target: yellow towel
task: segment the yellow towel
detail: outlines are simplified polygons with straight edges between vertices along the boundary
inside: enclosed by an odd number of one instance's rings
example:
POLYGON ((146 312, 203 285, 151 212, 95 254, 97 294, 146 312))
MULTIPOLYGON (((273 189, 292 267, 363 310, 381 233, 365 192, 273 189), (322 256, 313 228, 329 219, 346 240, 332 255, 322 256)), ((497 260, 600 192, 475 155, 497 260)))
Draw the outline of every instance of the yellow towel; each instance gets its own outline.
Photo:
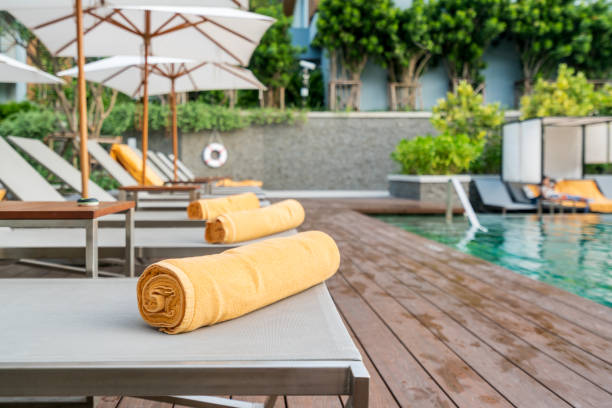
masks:
POLYGON ((0 201, 2 201, 6 195, 6 190, 4 189, 0 189, 0 201))
POLYGON ((227 178, 224 179, 220 180, 216 183, 217 188, 218 187, 242 187, 246 186, 261 187, 263 186, 263 182, 258 180, 245 180, 237 181, 227 178))
POLYGON ((180 259, 169 259, 150 265, 138 280, 137 289, 138 306, 142 317, 149 324, 169 334, 178 334, 238 317, 305 290, 331 277, 339 267, 340 255, 334 240, 324 232, 312 231, 288 237, 272 239, 228 250, 220 254, 180 259))
MULTIPOLYGON (((133 150, 128 145, 122 144, 113 144, 110 151, 110 156, 121 164, 134 178, 140 184, 142 177, 142 158, 133 150)), ((154 170, 147 166, 146 171, 145 185, 160 186, 164 185, 164 181, 162 179, 154 170)))
POLYGON ((260 208, 260 203, 258 197, 253 193, 245 193, 243 194, 233 195, 225 197, 221 197, 212 199, 203 199, 191 202, 187 207, 188 219, 211 220, 225 213, 255 209, 260 208))
POLYGON ((211 243, 234 243, 246 241, 289 230, 297 227, 303 223, 305 215, 304 209, 298 201, 290 199, 259 209, 228 213, 221 215, 215 219, 206 222, 205 239, 211 243))
MULTIPOLYGON (((583 198, 590 199, 589 206, 590 211, 607 213, 612 212, 612 200, 607 198, 602 194, 594 180, 561 180, 555 184, 555 190, 561 194, 575 195, 583 198)), ((585 203, 578 203, 574 202, 573 205, 580 207, 584 207, 585 203)))

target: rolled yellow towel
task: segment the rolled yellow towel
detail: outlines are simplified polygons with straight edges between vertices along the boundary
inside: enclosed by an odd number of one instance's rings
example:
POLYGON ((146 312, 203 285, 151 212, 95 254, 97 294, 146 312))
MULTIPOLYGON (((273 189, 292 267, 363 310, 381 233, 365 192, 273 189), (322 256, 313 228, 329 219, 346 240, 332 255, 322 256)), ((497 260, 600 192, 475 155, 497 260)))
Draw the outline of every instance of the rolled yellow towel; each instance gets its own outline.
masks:
POLYGON ((283 238, 276 238, 228 250, 220 254, 180 259, 169 259, 150 265, 138 280, 137 289, 138 306, 142 318, 150 325, 170 334, 178 334, 238 317, 300 292, 326 280, 337 271, 340 261, 340 255, 334 240, 324 232, 310 231, 283 238))
POLYGON ((253 193, 245 193, 243 194, 233 195, 225 197, 221 197, 212 199, 203 199, 191 202, 187 207, 188 219, 211 220, 223 214, 232 212, 248 210, 260 208, 260 203, 258 197, 253 193))
POLYGON ((237 181, 227 178, 220 180, 216 183, 216 187, 243 187, 247 186, 258 187, 262 187, 264 182, 257 180, 245 180, 237 181))
POLYGON ((300 203, 295 200, 291 199, 282 201, 264 208, 223 214, 213 220, 209 220, 206 224, 205 237, 206 241, 210 243, 233 243, 246 241, 289 230, 297 227, 303 223, 305 215, 304 210, 300 203))
MULTIPOLYGON (((127 145, 123 144, 113 144, 110 151, 110 156, 121 164, 139 184, 141 182, 142 174, 142 158, 131 148, 127 145)), ((145 185, 150 186, 160 186, 164 185, 164 182, 160 176, 152 169, 147 164, 146 168, 145 181, 145 185)))
POLYGON ((0 201, 1 201, 5 198, 6 194, 6 189, 0 189, 0 201))

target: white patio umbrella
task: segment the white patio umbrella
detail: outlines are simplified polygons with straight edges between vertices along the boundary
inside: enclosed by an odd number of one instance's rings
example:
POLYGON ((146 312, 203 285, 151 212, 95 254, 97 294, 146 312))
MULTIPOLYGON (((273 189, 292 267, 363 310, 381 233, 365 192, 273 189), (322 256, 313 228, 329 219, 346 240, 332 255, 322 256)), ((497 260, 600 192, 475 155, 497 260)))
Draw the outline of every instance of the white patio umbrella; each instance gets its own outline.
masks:
MULTIPOLYGON (((172 0, 172 6, 126 5, 129 0, 114 0, 103 2, 105 7, 96 7, 102 0, 87 0, 86 8, 80 9, 81 0, 76 0, 75 10, 64 7, 46 7, 44 0, 24 0, 26 7, 20 6, 21 2, 8 0, 6 4, 2 2, 0 7, 8 11, 34 32, 54 55, 67 56, 106 56, 120 54, 145 56, 145 75, 148 71, 148 56, 154 54, 172 57, 203 59, 213 62, 227 62, 232 64, 247 65, 251 55, 266 30, 275 20, 269 17, 235 9, 216 7, 188 7, 181 4, 193 4, 195 0, 172 0), (82 27, 83 39, 87 44, 83 51, 79 47, 79 27, 82 27), (76 24, 78 35, 71 34, 76 24), (78 21, 82 15, 82 24, 78 21), (32 7, 35 2, 39 7, 32 7)), ((143 83, 143 162, 146 162, 148 143, 148 83, 146 74, 143 83)), ((62 0, 52 0, 51 4, 60 4, 62 0)), ((146 167, 143 166, 143 181, 146 167)), ((84 82, 79 77, 79 85, 84 82)), ((76 61, 82 66, 80 58, 76 61)), ((210 4, 205 0, 201 4, 210 4)), ((233 4, 244 4, 240 1, 233 4)), ((223 0, 209 0, 217 2, 223 0)))
MULTIPOLYGON (((250 70, 244 68, 216 62, 195 62, 190 60, 164 57, 148 57, 149 73, 148 77, 149 95, 170 94, 174 159, 174 176, 177 181, 178 136, 177 131, 176 92, 187 92, 201 90, 267 89, 257 79, 250 70)), ((133 97, 139 97, 143 95, 144 81, 144 56, 116 56, 84 65, 85 76, 87 80, 103 84, 133 97)), ((77 67, 59 72, 57 76, 75 76, 79 73, 77 67)))
POLYGON ((63 83, 63 81, 55 76, 36 68, 4 55, 0 54, 0 82, 5 83, 15 83, 19 82, 32 83, 42 83, 46 84, 59 83, 63 83))

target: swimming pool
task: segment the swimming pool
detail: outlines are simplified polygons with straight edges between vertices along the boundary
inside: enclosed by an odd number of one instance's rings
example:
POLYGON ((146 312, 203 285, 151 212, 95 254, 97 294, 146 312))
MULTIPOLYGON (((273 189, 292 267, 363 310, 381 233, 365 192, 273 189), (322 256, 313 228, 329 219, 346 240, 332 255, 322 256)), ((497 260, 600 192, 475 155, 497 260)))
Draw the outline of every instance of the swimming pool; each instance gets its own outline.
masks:
POLYGON ((602 304, 612 307, 612 216, 592 214, 545 216, 540 219, 534 215, 511 215, 504 217, 500 215, 483 214, 479 216, 480 221, 489 232, 470 233, 469 223, 462 217, 455 217, 452 224, 448 225, 443 216, 377 216, 376 218, 406 230, 507 268, 534 279, 543 281, 602 304))

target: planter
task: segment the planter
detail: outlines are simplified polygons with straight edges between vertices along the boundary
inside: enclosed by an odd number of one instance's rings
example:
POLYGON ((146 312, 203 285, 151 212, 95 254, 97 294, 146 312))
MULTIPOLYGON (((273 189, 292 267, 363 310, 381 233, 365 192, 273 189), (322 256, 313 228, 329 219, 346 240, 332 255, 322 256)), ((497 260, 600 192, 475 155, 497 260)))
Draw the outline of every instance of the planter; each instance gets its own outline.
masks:
MULTIPOLYGON (((392 174, 387 176, 390 195, 394 197, 403 198, 426 202, 442 203, 446 203, 448 183, 451 176, 441 175, 404 175, 392 174)), ((452 177, 458 178, 469 197, 469 191, 471 176, 467 175, 457 175, 452 177)), ((461 205, 454 189, 452 191, 454 205, 461 205)))

